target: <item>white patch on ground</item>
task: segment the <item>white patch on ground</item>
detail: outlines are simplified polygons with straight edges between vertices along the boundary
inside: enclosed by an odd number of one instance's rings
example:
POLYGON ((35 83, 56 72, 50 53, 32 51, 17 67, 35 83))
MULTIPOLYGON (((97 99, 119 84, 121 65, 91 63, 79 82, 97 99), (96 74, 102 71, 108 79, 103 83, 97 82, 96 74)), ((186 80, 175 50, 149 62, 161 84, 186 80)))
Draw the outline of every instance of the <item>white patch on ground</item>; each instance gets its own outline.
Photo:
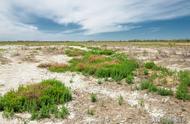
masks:
POLYGON ((36 64, 26 63, 21 63, 23 64, 19 64, 1 65, 0 68, 0 81, 2 86, 3 84, 3 87, 0 87, 0 91, 2 95, 11 89, 14 89, 18 87, 20 85, 34 83, 39 82, 46 79, 51 79, 56 78, 54 79, 60 80, 65 83, 68 87, 71 87, 71 89, 79 89, 85 86, 85 81, 81 80, 85 77, 82 75, 74 74, 69 72, 65 73, 52 73, 45 69, 39 69, 36 64), (71 82, 72 79, 72 84, 71 82))
POLYGON ((36 59, 40 61, 42 63, 69 63, 67 62, 73 58, 71 57, 69 57, 65 55, 58 55, 44 56, 38 56, 40 55, 36 56, 36 59))
POLYGON ((78 49, 86 51, 90 50, 89 49, 85 47, 77 46, 69 46, 69 47, 78 49))

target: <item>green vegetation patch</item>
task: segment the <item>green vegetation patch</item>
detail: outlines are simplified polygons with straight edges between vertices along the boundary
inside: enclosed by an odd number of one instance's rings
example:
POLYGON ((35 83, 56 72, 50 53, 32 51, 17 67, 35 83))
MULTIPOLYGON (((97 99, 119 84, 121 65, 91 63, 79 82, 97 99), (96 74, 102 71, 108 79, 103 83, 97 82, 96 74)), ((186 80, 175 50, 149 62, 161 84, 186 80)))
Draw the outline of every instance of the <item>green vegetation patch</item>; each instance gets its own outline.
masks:
POLYGON ((21 86, 16 90, 12 90, 6 93, 4 96, 0 97, 0 110, 3 111, 3 115, 6 117, 10 117, 14 115, 14 113, 28 112, 32 114, 31 119, 49 118, 53 116, 53 117, 60 118, 64 118, 69 114, 68 109, 63 105, 67 102, 71 101, 72 99, 71 91, 61 82, 57 80, 51 79, 49 80, 45 80, 39 83, 29 85, 25 86, 21 86), (57 106, 57 105, 62 105, 62 106, 59 110, 57 106))
POLYGON ((188 87, 190 86, 190 72, 186 71, 182 72, 179 73, 180 82, 179 86, 177 88, 176 94, 176 98, 184 100, 190 100, 190 95, 188 87))
POLYGON ((70 61, 68 66, 52 66, 48 69, 53 72, 57 72, 74 71, 81 72, 86 75, 93 75, 100 78, 107 78, 111 77, 113 79, 117 81, 119 81, 125 78, 131 83, 133 78, 133 71, 138 67, 138 63, 134 60, 132 60, 128 59, 126 55, 122 54, 118 54, 110 50, 106 50, 94 49, 92 50, 87 52, 80 58, 74 58, 70 61))
POLYGON ((114 54, 114 51, 112 50, 106 49, 92 48, 91 52, 92 54, 103 55, 110 55, 114 54))
POLYGON ((146 89, 150 92, 155 92, 160 95, 164 96, 168 96, 171 95, 169 96, 173 95, 173 91, 170 89, 163 88, 159 88, 151 82, 147 80, 143 81, 140 85, 140 89, 142 90, 146 89))

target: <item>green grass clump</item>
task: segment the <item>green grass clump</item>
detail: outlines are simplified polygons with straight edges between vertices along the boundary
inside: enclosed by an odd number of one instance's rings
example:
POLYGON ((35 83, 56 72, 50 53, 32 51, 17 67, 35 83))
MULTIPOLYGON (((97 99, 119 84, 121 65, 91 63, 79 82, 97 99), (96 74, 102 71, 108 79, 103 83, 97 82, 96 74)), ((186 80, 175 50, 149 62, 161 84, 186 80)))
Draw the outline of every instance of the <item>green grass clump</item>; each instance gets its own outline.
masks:
POLYGON ((190 94, 188 88, 189 85, 190 87, 190 72, 184 71, 185 72, 180 72, 179 74, 180 82, 179 86, 177 88, 176 94, 176 98, 184 100, 190 100, 190 94))
POLYGON ((166 96, 173 95, 173 91, 170 89, 163 88, 159 88, 155 85, 149 81, 147 80, 143 81, 140 85, 140 89, 142 90, 146 89, 150 92, 155 92, 160 95, 162 96, 166 96))
POLYGON ((96 102, 97 100, 97 95, 93 93, 91 95, 91 102, 96 102))
POLYGON ((6 93, 4 96, 0 97, 0 110, 4 112, 5 117, 9 117, 14 115, 14 113, 21 112, 28 112, 32 114, 31 119, 49 118, 52 116, 60 118, 65 118, 68 114, 68 109, 64 107, 64 103, 69 102, 72 98, 70 90, 61 82, 57 80, 51 79, 49 80, 45 80, 40 83, 33 84, 25 86, 21 86, 16 90, 12 90, 6 93), (57 107, 57 105, 63 105, 60 111, 57 107))
POLYGON ((153 62, 147 62, 143 65, 148 69, 156 69, 157 67, 157 65, 153 62))
MULTIPOLYGON (((144 62, 144 67, 147 69, 155 70, 156 71, 160 71, 161 75, 163 76, 170 75, 171 76, 174 72, 169 70, 169 69, 166 68, 161 66, 157 66, 154 62, 146 62, 145 64, 144 62)), ((144 73, 145 75, 148 74, 148 72, 147 74, 148 70, 144 70, 144 73)))
POLYGON ((115 80, 118 81, 119 81, 125 78, 130 75, 133 75, 133 71, 137 68, 137 63, 135 61, 127 60, 126 61, 122 61, 121 63, 111 65, 102 67, 97 69, 96 73, 94 74, 98 77, 103 78, 110 77, 115 80))
POLYGON ((152 83, 147 80, 143 81, 140 85, 140 88, 141 90, 148 89, 149 92, 157 92, 157 87, 152 83))
POLYGON ((144 75, 148 75, 149 73, 147 69, 144 70, 144 75))
POLYGON ((173 91, 170 89, 162 88, 158 88, 157 93, 162 96, 169 96, 173 95, 173 91))
POLYGON ((127 75, 126 80, 126 81, 128 84, 132 84, 134 79, 135 78, 131 75, 127 75))

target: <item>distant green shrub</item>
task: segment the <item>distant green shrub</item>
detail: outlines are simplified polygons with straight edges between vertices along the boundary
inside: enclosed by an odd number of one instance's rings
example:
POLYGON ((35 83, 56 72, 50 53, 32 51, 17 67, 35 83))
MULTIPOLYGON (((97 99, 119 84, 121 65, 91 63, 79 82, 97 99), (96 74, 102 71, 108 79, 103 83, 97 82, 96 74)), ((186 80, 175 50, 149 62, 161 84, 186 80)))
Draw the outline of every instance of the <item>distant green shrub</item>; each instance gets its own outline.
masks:
POLYGON ((64 109, 64 103, 69 102, 72 98, 70 90, 61 82, 57 80, 51 79, 49 80, 45 80, 40 83, 33 84, 25 86, 20 86, 17 91, 12 90, 8 92, 3 96, 0 99, 0 110, 4 112, 5 117, 14 116, 12 115, 16 112, 28 112, 32 114, 31 120, 32 119, 48 118, 52 115, 57 116, 57 114, 61 114, 61 118, 65 117, 68 113, 68 111, 66 112, 65 107, 64 109), (58 104, 63 105, 63 107, 61 107, 65 110, 65 114, 62 109, 58 110, 57 106, 58 104))

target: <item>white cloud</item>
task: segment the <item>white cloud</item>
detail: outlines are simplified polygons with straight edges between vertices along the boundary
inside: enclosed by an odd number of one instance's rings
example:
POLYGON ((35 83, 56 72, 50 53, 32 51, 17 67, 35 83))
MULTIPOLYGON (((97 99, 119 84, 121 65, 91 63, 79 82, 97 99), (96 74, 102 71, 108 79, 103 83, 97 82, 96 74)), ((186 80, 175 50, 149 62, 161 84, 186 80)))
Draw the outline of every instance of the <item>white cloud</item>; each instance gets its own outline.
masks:
MULTIPOLYGON (((42 35, 54 36, 54 34, 47 34, 39 31, 37 27, 32 25, 22 24, 22 20, 31 18, 29 15, 27 18, 27 14, 31 14, 50 19, 57 23, 65 25, 69 23, 75 23, 81 25, 81 29, 86 31, 83 33, 87 35, 108 32, 113 32, 125 30, 129 30, 136 27, 132 24, 137 24, 141 22, 155 20, 162 20, 175 18, 177 17, 190 15, 190 1, 188 0, 142 0, 0 0, 0 34, 13 34, 20 35, 27 32, 27 36, 37 35, 39 38, 41 34, 42 35), (16 13, 14 8, 19 8, 26 13, 25 17, 18 17, 14 14, 16 13)), ((55 34, 57 35, 62 35, 60 34, 55 34)))

